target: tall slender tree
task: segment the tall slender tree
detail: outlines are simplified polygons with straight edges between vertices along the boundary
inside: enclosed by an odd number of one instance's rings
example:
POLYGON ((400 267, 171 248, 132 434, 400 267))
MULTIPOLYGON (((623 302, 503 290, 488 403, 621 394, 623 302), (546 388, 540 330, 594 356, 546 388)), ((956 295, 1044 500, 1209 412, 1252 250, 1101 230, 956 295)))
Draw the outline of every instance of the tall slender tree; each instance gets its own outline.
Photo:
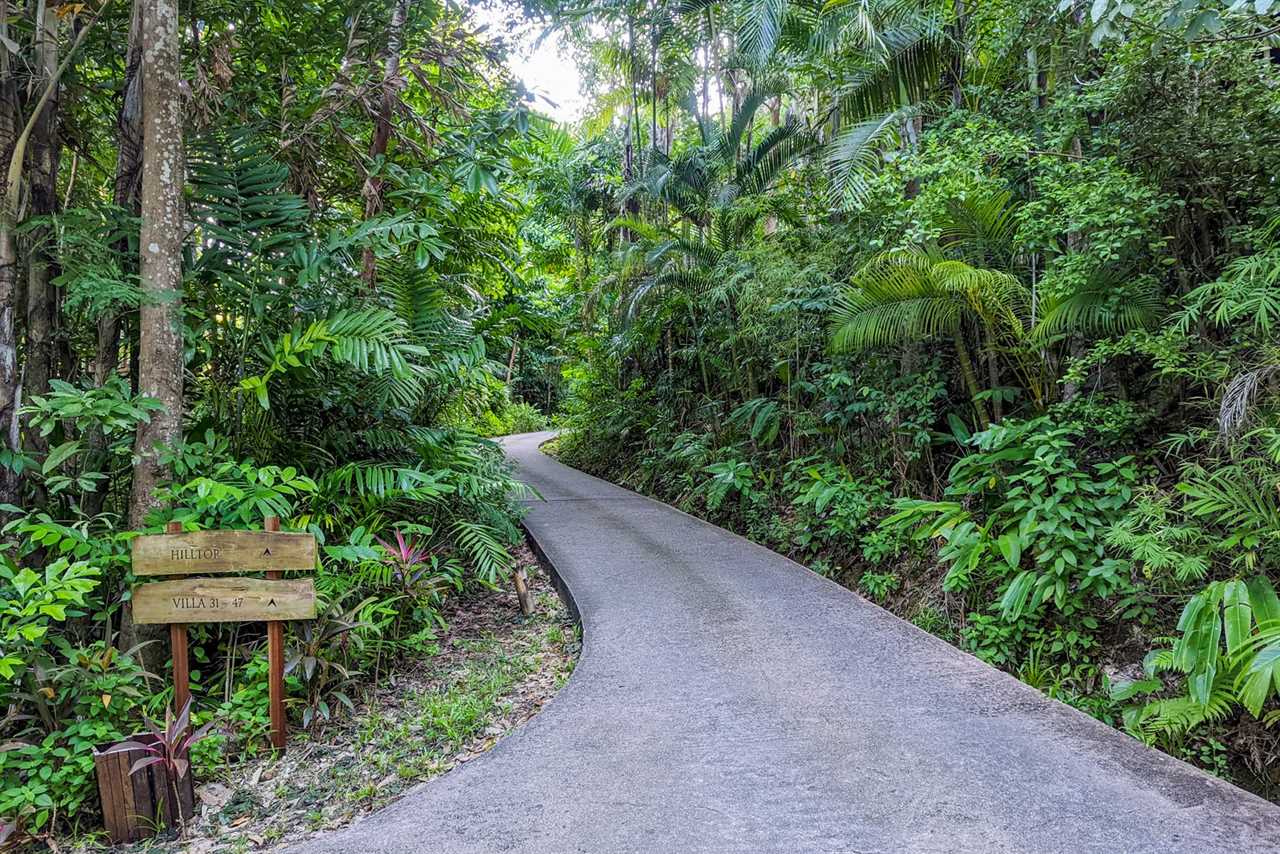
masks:
POLYGON ((167 475, 158 450, 175 444, 181 439, 183 408, 183 358, 181 280, 184 227, 182 201, 184 170, 178 35, 178 10, 176 0, 142 0, 142 67, 143 171, 141 193, 140 278, 142 297, 139 324, 139 393, 157 399, 164 407, 138 428, 135 446, 135 465, 129 516, 134 527, 141 525, 145 514, 156 506, 155 490, 167 475))
MULTIPOLYGON (((143 0, 132 0, 122 97, 116 123, 117 154, 113 190, 113 204, 137 216, 140 195, 142 155, 141 54, 141 12, 143 0)), ((119 367, 121 344, 120 333, 122 314, 113 307, 101 313, 96 326, 96 344, 91 374, 95 385, 102 386, 119 367)), ((84 502, 84 510, 89 517, 98 514, 105 505, 107 490, 100 489, 87 493, 84 502)), ((105 453, 105 438, 100 428, 93 428, 88 432, 87 443, 95 460, 103 460, 105 453)), ((115 247, 122 259, 130 257, 128 238, 120 238, 115 247)))
MULTIPOLYGON (((370 161, 386 155, 392 132, 392 119, 397 99, 397 91, 403 84, 400 72, 401 56, 409 4, 408 0, 395 0, 386 44, 379 111, 375 118, 370 150, 370 161)), ((383 178, 374 174, 367 179, 364 190, 366 219, 373 217, 383 208, 383 178)), ((366 247, 363 252, 362 265, 362 276, 367 285, 372 286, 376 278, 376 258, 372 247, 366 247)))
MULTIPOLYGON (((42 87, 51 86, 51 95, 35 115, 27 150, 28 161, 27 178, 29 216, 46 217, 56 212, 58 171, 62 145, 59 136, 59 88, 55 80, 59 63, 58 39, 59 17, 53 5, 45 5, 41 21, 33 21, 35 28, 34 53, 37 77, 42 87)), ((47 225, 40 225, 27 232, 27 261, 26 342, 22 384, 24 396, 43 395, 48 391, 50 378, 54 375, 55 344, 54 339, 58 311, 57 298, 53 283, 56 261, 51 255, 52 232, 47 225)), ((47 450, 47 442, 38 431, 26 430, 24 440, 27 447, 41 453, 47 450)))
MULTIPOLYGON (((15 231, 17 216, 16 205, 12 203, 17 196, 16 188, 10 188, 7 181, 0 195, 0 445, 11 452, 18 449, 17 414, 20 379, 18 370, 16 314, 18 261, 15 231)), ((21 124, 18 112, 18 90, 14 59, 9 50, 0 52, 0 163, 8 163, 13 155, 21 124)), ((5 467, 0 471, 0 503, 16 503, 18 491, 18 478, 12 469, 5 467)), ((9 28, 10 6, 7 0, 0 0, 0 37, 10 40, 9 28)))
MULTIPOLYGON (((122 101, 117 118, 117 154, 113 193, 113 204, 137 215, 141 185, 142 145, 141 60, 141 16, 143 0, 133 0, 126 58, 122 101)), ((97 327, 97 345, 93 370, 95 383, 100 385, 118 368, 120 351, 120 314, 109 310, 99 319, 97 327)), ((117 247, 122 256, 126 255, 128 247, 124 240, 117 247)))

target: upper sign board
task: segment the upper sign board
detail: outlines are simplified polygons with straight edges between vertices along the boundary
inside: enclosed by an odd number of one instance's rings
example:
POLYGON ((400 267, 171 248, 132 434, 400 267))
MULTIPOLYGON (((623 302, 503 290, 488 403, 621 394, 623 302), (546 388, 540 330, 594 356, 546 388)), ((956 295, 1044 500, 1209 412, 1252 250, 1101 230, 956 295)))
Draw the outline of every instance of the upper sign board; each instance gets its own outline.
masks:
POLYGON ((139 536, 132 540, 132 563, 134 574, 141 576, 199 574, 265 571, 311 571, 316 566, 316 541, 312 534, 227 530, 210 530, 196 532, 139 536))

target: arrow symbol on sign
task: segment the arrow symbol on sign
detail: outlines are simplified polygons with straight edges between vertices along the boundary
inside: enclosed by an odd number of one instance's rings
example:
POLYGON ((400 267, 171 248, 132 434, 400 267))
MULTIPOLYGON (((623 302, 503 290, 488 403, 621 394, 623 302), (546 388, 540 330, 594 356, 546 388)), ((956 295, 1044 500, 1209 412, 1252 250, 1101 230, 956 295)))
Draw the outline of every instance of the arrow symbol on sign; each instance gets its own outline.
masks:
POLYGON ((271 598, 267 604, 268 607, 276 607, 276 602, 274 598, 271 598))
POLYGON ((262 556, 270 556, 271 554, 269 547, 264 550, 262 556))

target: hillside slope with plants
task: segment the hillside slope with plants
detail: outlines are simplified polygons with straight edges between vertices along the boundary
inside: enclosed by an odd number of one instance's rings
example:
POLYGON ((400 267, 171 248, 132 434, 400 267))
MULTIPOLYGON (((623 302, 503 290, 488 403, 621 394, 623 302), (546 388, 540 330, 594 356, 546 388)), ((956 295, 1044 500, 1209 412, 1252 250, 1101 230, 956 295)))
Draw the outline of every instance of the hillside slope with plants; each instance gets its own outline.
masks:
POLYGON ((1274 3, 949 0, 911 2, 561 3, 551 14, 573 41, 596 95, 590 115, 572 135, 549 136, 531 174, 547 228, 571 246, 552 289, 569 297, 577 330, 561 355, 565 420, 561 459, 741 532, 870 597, 927 630, 1137 738, 1273 799, 1280 795, 1280 399, 1277 394, 1280 228, 1280 23, 1274 3))
MULTIPOLYGON (((8 178, 0 221, 0 848, 101 830, 92 751, 145 731, 144 717, 163 721, 173 695, 167 630, 131 621, 130 540, 175 522, 185 530, 260 529, 269 515, 319 541, 318 618, 288 625, 285 641, 287 709, 302 740, 353 711, 392 671, 438 655, 446 596, 507 583, 523 496, 490 436, 539 427, 543 416, 521 397, 545 401, 540 371, 517 363, 518 344, 555 335, 555 313, 525 255, 528 196, 517 177, 540 121, 504 65, 504 46, 465 10, 447 4, 396 2, 42 2, 9 2, 0 13, 0 147, 8 178)), ((190 757, 204 779, 267 747, 267 647, 262 623, 207 623, 189 627, 194 722, 214 727, 190 757)))

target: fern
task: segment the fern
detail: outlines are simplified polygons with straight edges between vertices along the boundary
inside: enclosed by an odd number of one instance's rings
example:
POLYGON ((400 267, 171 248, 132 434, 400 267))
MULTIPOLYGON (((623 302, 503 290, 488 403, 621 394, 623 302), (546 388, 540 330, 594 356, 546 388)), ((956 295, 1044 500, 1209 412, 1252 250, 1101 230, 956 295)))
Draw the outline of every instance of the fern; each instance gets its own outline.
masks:
POLYGON ((1280 544, 1280 509, 1274 498, 1274 473, 1269 465, 1255 461, 1227 465, 1211 472, 1198 465, 1187 466, 1177 489, 1185 496, 1184 511, 1228 532, 1217 548, 1235 551, 1237 561, 1251 567, 1257 562, 1260 550, 1271 550, 1280 544))
POLYGON ((1249 331, 1264 338, 1269 338, 1276 323, 1280 321, 1280 288, 1275 287, 1280 281, 1280 247, 1271 247, 1255 254, 1232 261, 1218 279, 1195 288, 1185 297, 1185 307, 1177 317, 1177 326, 1187 332, 1195 324, 1203 320, 1223 327, 1240 324, 1249 331))
POLYGON ((482 582, 490 585, 494 584, 510 570, 514 560, 499 537, 499 532, 492 527, 479 523, 460 519, 454 521, 451 527, 451 531, 459 548, 470 562, 477 578, 482 582))
POLYGON ((1149 744, 1159 739, 1167 740, 1180 738, 1204 724, 1220 722, 1231 716, 1234 705, 1231 692, 1226 687, 1216 687, 1210 694, 1206 702, 1202 703, 1185 696, 1158 699, 1127 709, 1123 715, 1126 730, 1149 744))

